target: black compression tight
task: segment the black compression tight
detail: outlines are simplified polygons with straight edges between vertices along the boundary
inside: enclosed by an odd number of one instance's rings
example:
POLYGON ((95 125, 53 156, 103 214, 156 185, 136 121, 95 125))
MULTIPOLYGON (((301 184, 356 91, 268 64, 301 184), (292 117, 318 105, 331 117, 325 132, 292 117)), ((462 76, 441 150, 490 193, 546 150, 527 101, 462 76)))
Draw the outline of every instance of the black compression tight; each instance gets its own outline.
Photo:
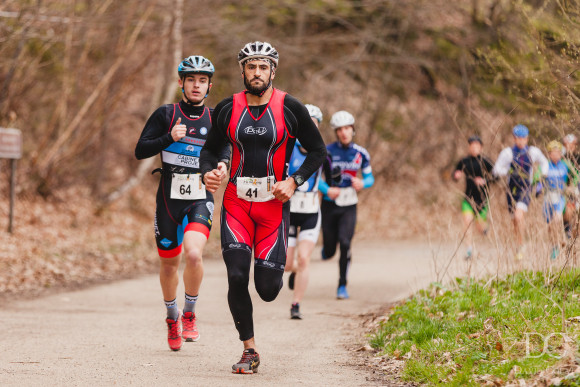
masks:
POLYGON ((338 243, 340 247, 339 272, 339 286, 347 285, 347 275, 351 260, 351 241, 354 235, 356 220, 356 205, 345 207, 339 207, 334 202, 322 201, 321 207, 323 240, 323 247, 325 256, 330 258, 335 254, 338 243))
MULTIPOLYGON (((227 269, 229 289, 228 290, 228 302, 233 319, 241 341, 249 340, 254 337, 253 322, 253 309, 248 287, 249 283, 251 261, 251 252, 241 249, 233 249, 223 251, 224 261, 226 265, 227 269)), ((279 293, 282 287, 282 281, 283 271, 261 266, 254 266, 254 281, 256 290, 261 298, 267 302, 273 301, 279 293)))

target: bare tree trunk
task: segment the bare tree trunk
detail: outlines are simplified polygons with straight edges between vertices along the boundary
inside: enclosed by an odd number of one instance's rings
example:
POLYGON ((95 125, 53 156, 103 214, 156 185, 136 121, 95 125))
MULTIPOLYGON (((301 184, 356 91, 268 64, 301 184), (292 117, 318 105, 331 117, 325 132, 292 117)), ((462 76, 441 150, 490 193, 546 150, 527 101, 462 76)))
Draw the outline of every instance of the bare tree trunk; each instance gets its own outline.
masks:
MULTIPOLYGON (((174 73, 175 65, 181 61, 183 55, 182 50, 183 45, 182 26, 182 19, 184 4, 184 0, 177 0, 173 2, 173 13, 172 17, 173 23, 172 33, 173 47, 173 61, 170 67, 166 72, 165 79, 166 88, 163 103, 168 103, 173 100, 175 92, 175 84, 169 80, 174 79, 174 73)), ((152 168, 157 159, 156 157, 151 157, 141 162, 134 175, 129 178, 126 182, 106 197, 102 204, 102 209, 120 198, 140 182, 143 178, 152 168)))

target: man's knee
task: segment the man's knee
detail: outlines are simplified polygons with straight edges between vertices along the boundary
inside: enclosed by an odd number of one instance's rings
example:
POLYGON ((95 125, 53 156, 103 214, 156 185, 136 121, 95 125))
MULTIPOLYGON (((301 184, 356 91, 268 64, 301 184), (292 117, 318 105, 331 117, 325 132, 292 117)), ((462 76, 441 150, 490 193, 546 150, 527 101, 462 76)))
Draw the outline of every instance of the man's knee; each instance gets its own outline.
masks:
POLYGON ((197 248, 191 248, 184 251, 184 257, 186 265, 195 268, 201 266, 202 262, 202 257, 201 250, 197 248))
POLYGON ((170 258, 160 258, 160 271, 162 275, 167 276, 174 275, 178 270, 180 261, 179 259, 179 255, 178 257, 170 258))
POLYGON ((350 250, 351 244, 351 240, 348 238, 340 238, 339 242, 340 248, 342 251, 346 250, 346 251, 350 250))
POLYGON ((281 289, 283 284, 282 279, 283 271, 259 266, 255 266, 254 277, 256 290, 263 301, 270 302, 275 300, 281 289))
POLYGON ((249 282, 250 268, 251 256, 247 251, 240 249, 236 249, 232 250, 228 250, 223 252, 224 263, 226 264, 229 287, 242 287, 247 286, 249 282))

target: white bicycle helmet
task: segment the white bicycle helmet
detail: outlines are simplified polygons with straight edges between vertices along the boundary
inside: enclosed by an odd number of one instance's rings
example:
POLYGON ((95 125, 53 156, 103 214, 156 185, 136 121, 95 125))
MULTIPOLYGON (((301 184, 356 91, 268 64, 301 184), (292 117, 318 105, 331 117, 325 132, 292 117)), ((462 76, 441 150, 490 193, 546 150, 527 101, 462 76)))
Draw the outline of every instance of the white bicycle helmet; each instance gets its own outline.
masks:
POLYGON ((306 104, 305 106, 307 109, 311 117, 316 119, 319 123, 322 121, 323 117, 323 115, 321 111, 317 106, 310 104, 306 104))
POLYGON ((346 111, 338 111, 332 115, 330 122, 332 129, 336 129, 345 126, 354 126, 355 120, 353 115, 346 111))
POLYGON ((243 71, 243 66, 246 61, 252 59, 267 59, 271 61, 275 67, 278 67, 278 63, 279 57, 278 53, 274 47, 270 43, 266 42, 254 41, 256 42, 247 43, 240 51, 238 55, 238 63, 243 71))
POLYGON ((577 142, 577 137, 573 134, 567 134, 563 139, 563 141, 565 144, 570 143, 577 142))

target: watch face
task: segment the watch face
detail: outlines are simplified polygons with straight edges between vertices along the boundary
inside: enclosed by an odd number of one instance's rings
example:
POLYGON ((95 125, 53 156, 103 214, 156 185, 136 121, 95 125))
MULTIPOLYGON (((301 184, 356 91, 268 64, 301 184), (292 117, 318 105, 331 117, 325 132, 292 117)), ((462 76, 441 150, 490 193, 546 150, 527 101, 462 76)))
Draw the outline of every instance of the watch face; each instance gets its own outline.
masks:
POLYGON ((302 176, 297 175, 293 177, 295 178, 294 179, 297 185, 302 185, 304 182, 304 180, 302 176))

